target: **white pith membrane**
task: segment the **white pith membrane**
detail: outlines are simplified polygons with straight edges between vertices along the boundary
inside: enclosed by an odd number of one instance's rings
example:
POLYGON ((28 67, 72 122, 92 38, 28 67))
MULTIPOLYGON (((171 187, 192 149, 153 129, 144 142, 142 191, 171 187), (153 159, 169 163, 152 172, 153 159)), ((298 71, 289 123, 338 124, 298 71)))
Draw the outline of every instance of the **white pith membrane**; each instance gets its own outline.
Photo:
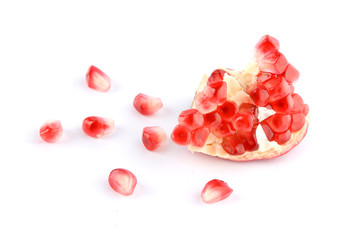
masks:
MULTIPOLYGON (((202 147, 197 147, 189 144, 187 148, 193 152, 199 152, 210 155, 235 161, 245 161, 274 158, 287 152, 297 145, 304 137, 307 131, 309 120, 309 114, 308 114, 304 125, 299 131, 293 132, 292 131, 290 140, 285 143, 280 145, 274 141, 269 141, 266 136, 260 124, 258 126, 256 132, 256 136, 259 147, 257 150, 251 151, 247 151, 241 155, 231 155, 226 152, 221 145, 223 139, 217 137, 211 132, 204 146, 202 147)), ((257 85, 257 76, 260 71, 256 62, 252 60, 243 71, 239 71, 223 68, 218 68, 224 70, 229 74, 225 74, 223 79, 227 84, 227 101, 234 101, 238 106, 243 103, 250 103, 255 105, 253 101, 246 92, 257 85)), ((263 107, 258 107, 259 114, 258 116, 259 122, 275 114, 274 110, 263 107)), ((196 94, 202 91, 208 80, 208 76, 204 75, 196 92, 196 94)), ((192 104, 192 108, 195 108, 195 98, 192 104)))

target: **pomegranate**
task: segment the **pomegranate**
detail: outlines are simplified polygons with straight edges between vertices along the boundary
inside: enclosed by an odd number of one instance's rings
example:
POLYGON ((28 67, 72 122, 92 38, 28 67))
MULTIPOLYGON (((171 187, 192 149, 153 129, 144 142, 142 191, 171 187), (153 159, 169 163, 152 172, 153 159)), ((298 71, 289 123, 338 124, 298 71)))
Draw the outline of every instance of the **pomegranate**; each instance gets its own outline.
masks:
POLYGON ((86 81, 88 85, 89 88, 102 92, 107 92, 111 87, 111 83, 110 79, 106 74, 96 67, 94 66, 90 66, 86 75, 86 81))
POLYGON ((48 120, 40 127, 40 131, 39 132, 40 136, 44 141, 49 143, 53 143, 57 142, 62 135, 63 133, 63 129, 60 121, 58 120, 48 120))
POLYGON ((178 119, 178 124, 171 134, 172 141, 181 145, 188 145, 189 150, 235 161, 244 161, 273 158, 288 152, 302 140, 306 134, 309 122, 309 108, 300 95, 296 93, 293 84, 299 79, 299 72, 286 58, 279 50, 280 45, 277 39, 271 36, 265 35, 258 42, 255 47, 255 54, 254 59, 245 69, 240 71, 227 68, 215 69, 210 76, 205 75, 198 88, 191 108, 182 112, 178 119))
POLYGON ((225 199, 230 196, 233 191, 234 190, 230 188, 227 183, 221 180, 215 179, 213 179, 206 184, 201 193, 201 196, 202 200, 206 203, 214 203, 222 200, 225 199))

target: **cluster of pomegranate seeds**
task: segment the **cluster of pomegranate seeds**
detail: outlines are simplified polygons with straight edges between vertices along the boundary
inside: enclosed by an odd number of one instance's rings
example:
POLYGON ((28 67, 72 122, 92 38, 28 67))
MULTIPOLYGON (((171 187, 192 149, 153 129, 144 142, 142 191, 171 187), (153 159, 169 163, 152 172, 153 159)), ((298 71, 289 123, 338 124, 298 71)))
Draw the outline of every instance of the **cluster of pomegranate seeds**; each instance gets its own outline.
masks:
POLYGON ((107 92, 111 87, 111 83, 110 79, 106 74, 96 67, 94 66, 90 66, 86 75, 86 81, 89 88, 102 92, 107 92))
POLYGON ((113 190, 123 195, 128 195, 126 196, 133 194, 135 187, 137 183, 137 179, 133 173, 126 169, 118 168, 120 169, 116 169, 112 170, 109 176, 108 180, 109 184, 113 190))
POLYGON ((40 128, 39 135, 45 142, 49 143, 53 143, 57 142, 62 135, 63 133, 63 129, 60 121, 58 120, 47 120, 40 128))
POLYGON ((149 151, 153 151, 165 144, 167 137, 166 133, 165 132, 161 127, 157 126, 154 126, 150 127, 146 127, 143 129, 142 140, 142 141, 144 145, 149 151))
POLYGON ((161 99, 156 97, 152 97, 142 93, 140 93, 134 98, 133 105, 136 110, 140 113, 144 115, 151 115, 153 114, 163 107, 163 105, 161 99))
POLYGON ((227 183, 221 180, 216 179, 212 179, 214 180, 209 181, 204 187, 201 193, 201 197, 204 202, 207 203, 214 203, 225 199, 230 196, 233 191, 234 190, 230 188, 227 183))
POLYGON ((112 119, 94 116, 91 116, 84 119, 82 124, 82 128, 85 133, 90 137, 99 138, 113 131, 114 127, 114 122, 112 119))

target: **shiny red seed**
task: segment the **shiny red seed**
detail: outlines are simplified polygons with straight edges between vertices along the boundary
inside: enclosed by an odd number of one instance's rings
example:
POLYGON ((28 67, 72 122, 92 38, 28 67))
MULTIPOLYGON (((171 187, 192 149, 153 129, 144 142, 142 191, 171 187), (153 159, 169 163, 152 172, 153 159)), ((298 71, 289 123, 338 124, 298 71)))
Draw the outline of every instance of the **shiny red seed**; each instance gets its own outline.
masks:
POLYGON ((110 79, 106 74, 96 67, 94 66, 90 66, 86 75, 86 81, 89 88, 99 91, 103 92, 107 92, 110 88, 111 87, 111 83, 110 79))
POLYGON ((290 115, 280 114, 274 114, 263 121, 267 122, 270 127, 273 131, 274 132, 284 132, 290 127, 291 123, 291 117, 290 115))
POLYGON ((235 130, 232 125, 231 122, 222 121, 222 123, 216 127, 216 128, 212 130, 213 134, 219 138, 222 138, 231 135, 235 133, 235 130))
POLYGON ((140 113, 144 115, 151 115, 153 114, 163 107, 163 105, 161 99, 156 97, 152 97, 145 94, 140 93, 134 98, 133 105, 136 110, 140 113))
POLYGON ((157 126, 153 126, 151 127, 145 127, 143 130, 142 137, 142 141, 144 145, 148 150, 152 151, 160 147, 165 144, 167 137, 166 133, 165 132, 161 127, 157 126))
POLYGON ((250 94, 250 96, 256 105, 260 107, 263 107, 267 105, 270 97, 268 91, 265 89, 261 87, 256 87, 250 94))
POLYGON ((217 108, 217 104, 210 101, 210 99, 206 96, 204 92, 202 91, 197 94, 195 100, 195 106, 198 111, 203 114, 206 114, 215 111, 217 108))
POLYGON ((223 138, 223 143, 222 141, 221 145, 225 152, 229 154, 230 155, 241 155, 245 153, 245 149, 240 139, 237 135, 231 135, 223 138))
POLYGON ((210 131, 207 127, 203 127, 201 128, 195 129, 195 130, 191 132, 191 144, 194 146, 199 147, 203 147, 205 144, 208 137, 210 133, 210 131))
POLYGON ((288 130, 282 133, 275 133, 274 137, 274 141, 275 141, 279 144, 281 145, 287 142, 291 138, 291 134, 290 130, 288 130))
POLYGON ((223 81, 224 75, 227 72, 221 69, 217 69, 213 71, 208 79, 208 84, 211 83, 221 81, 223 81))
POLYGON ((287 113, 290 112, 294 105, 294 101, 291 95, 287 95, 286 97, 271 103, 272 109, 277 112, 283 113, 287 113))
POLYGON ((251 132, 245 132, 239 131, 238 130, 236 134, 239 136, 240 140, 242 143, 246 151, 253 151, 258 150, 259 146, 259 145, 256 138, 255 130, 251 132))
POLYGON ((223 104, 226 100, 227 96, 227 83, 223 81, 218 81, 220 82, 215 82, 207 84, 203 90, 204 94, 206 95, 210 102, 215 103, 218 105, 219 105, 223 104))
POLYGON ((295 132, 299 130, 304 126, 306 119, 305 120, 305 115, 302 113, 296 113, 291 115, 292 120, 290 128, 292 132, 295 132))
POLYGON ((267 123, 263 121, 261 124, 263 130, 266 136, 269 141, 272 141, 274 136, 274 133, 270 127, 267 123))
POLYGON ((293 85, 290 85, 290 94, 293 94, 295 89, 293 85))
POLYGON ((191 139, 191 134, 189 130, 189 129, 184 126, 180 125, 177 125, 172 132, 171 137, 171 138, 176 144, 183 145, 187 145, 190 143, 191 139))
POLYGON ((190 109, 188 110, 182 111, 179 116, 178 119, 179 124, 184 126, 190 129, 191 130, 202 127, 204 124, 204 117, 198 110, 194 109, 190 109))
POLYGON ((229 121, 230 120, 235 116, 238 111, 238 107, 236 103, 232 101, 227 101, 224 103, 219 107, 218 106, 217 112, 219 113, 223 120, 229 121))
POLYGON ((275 74, 280 74, 284 72, 287 67, 288 63, 287 59, 286 58, 282 53, 278 52, 274 52, 262 58, 258 63, 260 71, 267 72, 275 74))
POLYGON ((304 104, 304 107, 302 111, 305 116, 307 116, 307 115, 309 111, 309 106, 306 104, 304 104))
POLYGON ((290 92, 290 90, 291 90, 289 85, 285 79, 281 77, 276 77, 278 78, 273 78, 270 80, 264 83, 264 85, 268 92, 270 97, 268 101, 273 102, 283 98, 287 96, 290 92))
POLYGON ((137 183, 137 180, 134 174, 128 170, 119 168, 120 169, 116 169, 112 170, 109 176, 108 180, 109 184, 113 190, 123 195, 129 195, 133 194, 135 187, 137 183))
POLYGON ((275 74, 270 73, 266 72, 260 72, 257 76, 257 80, 259 83, 263 83, 273 78, 277 78, 277 75, 275 74))
POLYGON ((265 35, 259 40, 255 47, 256 49, 256 53, 258 58, 264 57, 265 55, 278 51, 280 46, 279 41, 273 37, 268 35, 265 35))
POLYGON ((293 66, 290 64, 289 63, 283 75, 284 77, 287 81, 287 82, 292 83, 298 80, 298 79, 300 75, 299 71, 293 66))
POLYGON ((293 107, 291 111, 294 112, 302 112, 303 108, 304 108, 304 104, 303 100, 300 95, 299 95, 295 93, 295 94, 292 95, 292 100, 293 98, 294 103, 293 107))
POLYGON ((111 119, 94 116, 86 117, 83 121, 82 128, 85 133, 89 136, 91 137, 98 138, 103 136, 113 131, 114 127, 114 121, 111 119))
POLYGON ((239 113, 243 113, 244 112, 253 114, 253 115, 256 119, 258 116, 258 110, 257 106, 253 105, 255 104, 246 103, 242 103, 239 107, 239 113))
POLYGON ((63 133, 63 129, 60 121, 58 120, 47 120, 40 128, 39 135, 44 141, 49 143, 53 143, 57 142, 62 135, 63 133))
POLYGON ((201 197, 204 202, 207 203, 214 203, 225 199, 230 196, 233 191, 234 190, 230 188, 227 183, 221 180, 216 179, 212 179, 214 180, 209 181, 204 187, 201 193, 201 197))
POLYGON ((253 128, 255 120, 253 114, 245 112, 237 114, 235 117, 232 122, 234 128, 237 130, 248 132, 250 132, 253 128))
POLYGON ((222 119, 220 115, 215 111, 213 112, 211 112, 204 115, 204 120, 205 118, 204 124, 205 126, 211 128, 209 129, 214 129, 219 125, 221 124, 222 119))

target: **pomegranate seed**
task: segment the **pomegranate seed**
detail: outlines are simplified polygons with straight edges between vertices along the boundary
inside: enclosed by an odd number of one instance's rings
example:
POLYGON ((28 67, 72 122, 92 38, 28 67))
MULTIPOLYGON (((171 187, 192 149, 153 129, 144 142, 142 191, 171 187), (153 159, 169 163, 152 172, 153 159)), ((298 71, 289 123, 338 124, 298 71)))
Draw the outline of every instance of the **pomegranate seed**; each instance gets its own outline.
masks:
POLYGON ((210 133, 210 131, 207 127, 204 127, 196 129, 195 130, 191 132, 191 144, 197 147, 203 147, 210 133))
POLYGON ((263 130, 268 140, 271 141, 273 140, 274 134, 272 130, 268 124, 263 121, 261 124, 263 130))
POLYGON ((287 59, 286 58, 282 53, 278 52, 274 52, 262 58, 258 63, 260 70, 260 71, 273 73, 274 74, 280 74, 284 72, 287 67, 288 63, 287 59))
POLYGON ((253 114, 253 115, 256 119, 258 116, 258 109, 255 105, 248 103, 242 103, 239 107, 239 113, 240 113, 244 112, 253 114))
POLYGON ((205 94, 203 91, 197 94, 195 100, 195 106, 198 111, 203 114, 207 114, 207 113, 215 111, 217 109, 217 105, 216 103, 212 103, 209 99, 205 94))
POLYGON ((289 63, 283 75, 284 77, 287 81, 287 82, 292 83, 298 80, 300 74, 299 71, 290 64, 289 63))
POLYGON ((178 120, 179 124, 184 126, 190 129, 191 130, 202 127, 204 124, 204 117, 198 110, 194 109, 190 109, 188 110, 182 111, 178 118, 178 120))
POLYGON ((291 134, 290 130, 288 130, 282 133, 275 133, 274 138, 274 139, 277 143, 281 145, 287 142, 291 138, 291 134))
POLYGON ((303 100, 300 95, 299 95, 295 93, 295 94, 292 95, 292 100, 293 98, 294 103, 293 107, 291 111, 294 112, 302 112, 303 108, 304 108, 304 104, 303 100))
POLYGON ((163 105, 161 99, 156 97, 152 97, 145 94, 140 93, 134 98, 133 105, 136 110, 140 113, 144 115, 151 115, 153 114, 163 107, 163 105))
POLYGON ((295 89, 293 85, 290 85, 290 94, 293 94, 295 89))
POLYGON ((62 135, 63 133, 63 129, 60 121, 58 120, 47 120, 40 128, 39 135, 44 141, 49 143, 53 143, 57 142, 62 135))
POLYGON ((260 72, 257 76, 257 80, 259 83, 263 83, 273 78, 277 78, 277 75, 275 74, 270 73, 266 72, 260 72))
POLYGON ((205 122, 205 126, 211 128, 209 129, 214 129, 219 125, 221 124, 222 119, 220 115, 215 111, 213 112, 211 112, 204 115, 205 122))
POLYGON ((255 119, 253 115, 254 114, 244 112, 243 113, 239 113, 234 119, 232 122, 233 126, 236 130, 244 131, 246 132, 251 131, 254 125, 254 121, 255 119))
POLYGON ((275 132, 284 132, 290 127, 291 123, 291 117, 290 115, 278 114, 274 114, 263 121, 267 122, 271 129, 275 132))
POLYGON ((230 120, 235 116, 238 111, 238 107, 236 103, 231 101, 227 101, 221 105, 217 110, 217 111, 224 120, 230 120))
POLYGON ((231 135, 224 138, 223 137, 223 141, 221 144, 222 147, 225 151, 227 153, 230 155, 241 155, 245 153, 244 145, 242 143, 240 139, 237 135, 231 135))
POLYGON ((171 138, 176 144, 183 145, 187 145, 190 143, 191 139, 191 135, 187 127, 181 125, 177 125, 172 132, 171 137, 171 138))
POLYGON ((106 74, 96 67, 94 66, 90 66, 86 75, 86 81, 88 85, 89 88, 102 92, 106 92, 110 89, 111 85, 111 83, 110 79, 106 74))
POLYGON ((216 179, 212 179, 214 180, 209 181, 204 187, 201 193, 201 196, 202 200, 206 203, 214 203, 222 200, 225 199, 230 196, 233 191, 228 185, 228 184, 221 180, 216 179))
POLYGON ((309 106, 306 104, 304 104, 304 107, 302 111, 305 116, 307 116, 307 115, 309 111, 309 106))
POLYGON ((270 35, 266 35, 262 37, 255 46, 258 58, 260 58, 268 54, 278 51, 280 46, 279 41, 273 37, 269 36, 270 35))
POLYGON ((86 118, 83 120, 82 128, 85 133, 89 136, 91 137, 98 138, 113 131, 114 127, 114 121, 110 119, 95 116, 91 116, 86 118))
POLYGON ((295 132, 299 130, 304 126, 306 119, 305 120, 305 115, 302 113, 296 113, 291 115, 292 117, 292 121, 291 126, 290 128, 292 132, 295 132))
POLYGON ((227 72, 221 69, 215 69, 217 70, 213 71, 208 79, 208 84, 211 83, 221 81, 223 81, 224 75, 227 72))
POLYGON ((247 132, 237 131, 237 133, 246 151, 254 151, 258 149, 259 147, 259 145, 256 138, 255 129, 254 132, 247 132))
POLYGON ((218 81, 220 82, 214 82, 206 85, 203 91, 210 101, 219 105, 223 104, 226 100, 227 96, 227 86, 226 82, 222 81, 218 81))
POLYGON ((220 138, 225 137, 231 135, 235 133, 235 131, 231 123, 229 122, 223 121, 221 124, 214 129, 212 131, 214 135, 220 138))
POLYGON ((260 107, 263 107, 267 105, 270 97, 268 91, 261 87, 256 87, 250 94, 250 96, 256 105, 260 107))
POLYGON ((292 109, 294 105, 294 101, 291 95, 287 95, 286 97, 271 103, 272 109, 277 112, 287 113, 288 112, 292 109))
POLYGON ((165 144, 167 137, 165 132, 161 127, 157 126, 152 126, 154 127, 146 127, 143 129, 142 140, 143 143, 146 148, 147 149, 151 151, 152 151, 160 147, 165 144))
POLYGON ((268 81, 264 84, 265 88, 268 90, 270 98, 268 99, 272 102, 276 101, 285 97, 290 93, 290 87, 286 80, 284 78, 278 77, 276 78, 274 78, 268 81))
POLYGON ((134 174, 128 170, 119 168, 121 169, 116 169, 112 170, 108 178, 109 184, 113 190, 123 195, 131 195, 134 191, 135 187, 137 183, 137 180, 134 174))

